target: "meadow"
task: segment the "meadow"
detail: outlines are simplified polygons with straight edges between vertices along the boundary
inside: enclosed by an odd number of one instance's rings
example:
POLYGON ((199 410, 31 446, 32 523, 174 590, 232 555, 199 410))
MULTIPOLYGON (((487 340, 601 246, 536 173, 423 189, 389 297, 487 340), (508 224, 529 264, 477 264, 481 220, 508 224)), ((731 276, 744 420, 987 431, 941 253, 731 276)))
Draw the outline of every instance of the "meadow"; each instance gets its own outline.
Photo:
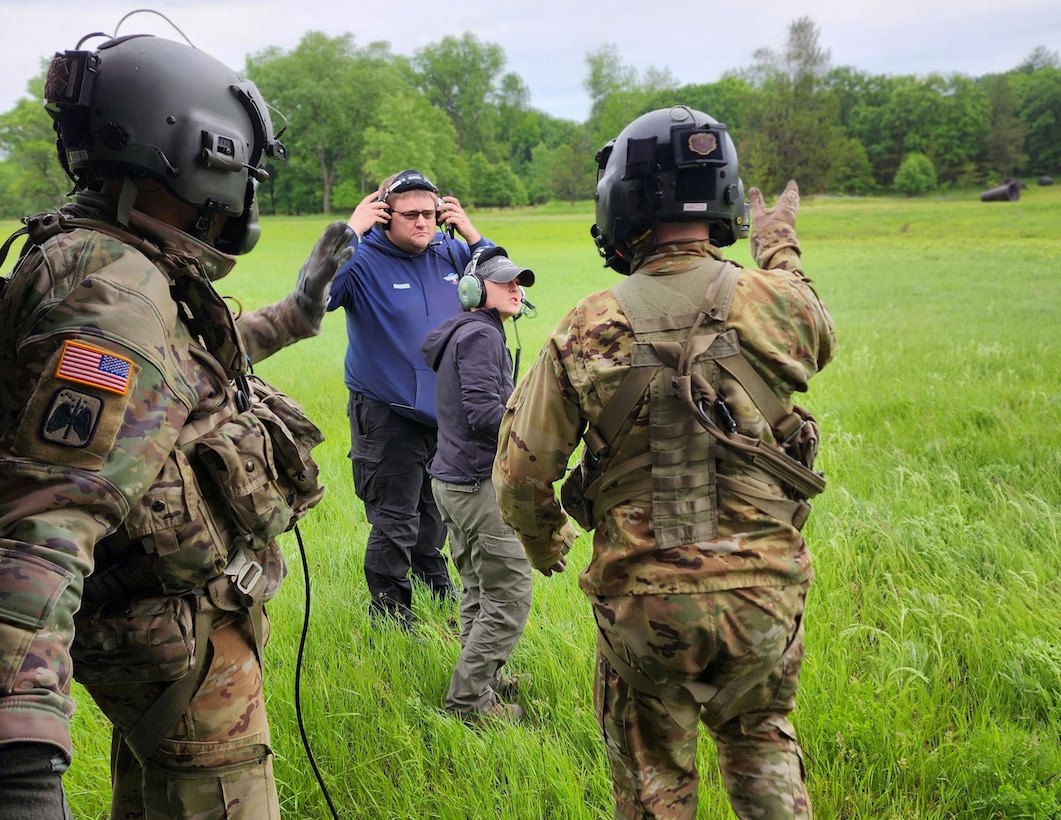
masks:
MULTIPOLYGON (((907 820, 1061 817, 1061 188, 1028 188, 1018 203, 980 203, 977 192, 922 199, 804 199, 798 221, 806 269, 834 317, 839 344, 836 360, 815 379, 804 401, 823 425, 821 463, 829 482, 805 529, 817 572, 807 610, 807 653, 795 719, 805 754, 816 817, 907 820)), ((610 785, 591 705, 594 625, 576 578, 588 555, 588 537, 576 544, 566 574, 536 578, 530 623, 509 667, 534 678, 519 698, 528 715, 523 724, 471 729, 440 708, 458 647, 451 610, 438 610, 416 589, 420 638, 370 627, 361 564, 368 527, 351 483, 342 366, 346 339, 342 315, 329 314, 322 334, 259 364, 257 372, 301 401, 328 437, 316 452, 329 493, 299 526, 311 590, 310 624, 302 639, 308 580, 294 533, 283 536, 290 576, 269 608, 273 629, 265 670, 283 816, 311 820, 332 816, 303 745, 301 727, 339 818, 585 820, 610 817, 610 785)), ((472 214, 477 227, 539 275, 528 295, 538 312, 508 331, 524 373, 559 317, 583 294, 615 283, 617 275, 603 268, 589 235, 592 205, 472 214)), ((250 309, 286 294, 327 217, 264 218, 261 245, 218 287, 250 309)), ((77 818, 106 817, 109 731, 89 699, 76 689, 75 762, 65 781, 77 818)), ((707 736, 700 750, 701 818, 731 818, 707 736)), ((734 261, 749 263, 746 241, 730 250, 734 261)))

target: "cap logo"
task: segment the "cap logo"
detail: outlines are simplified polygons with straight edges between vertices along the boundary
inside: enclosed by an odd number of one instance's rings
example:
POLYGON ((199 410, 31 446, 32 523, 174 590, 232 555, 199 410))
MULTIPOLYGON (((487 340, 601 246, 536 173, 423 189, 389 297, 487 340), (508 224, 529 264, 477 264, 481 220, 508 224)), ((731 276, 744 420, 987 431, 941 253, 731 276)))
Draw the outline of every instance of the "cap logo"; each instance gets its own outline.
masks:
POLYGON ((717 139, 714 133, 710 132, 697 132, 690 135, 688 139, 688 147, 690 152, 703 156, 707 156, 714 152, 718 146, 717 139))

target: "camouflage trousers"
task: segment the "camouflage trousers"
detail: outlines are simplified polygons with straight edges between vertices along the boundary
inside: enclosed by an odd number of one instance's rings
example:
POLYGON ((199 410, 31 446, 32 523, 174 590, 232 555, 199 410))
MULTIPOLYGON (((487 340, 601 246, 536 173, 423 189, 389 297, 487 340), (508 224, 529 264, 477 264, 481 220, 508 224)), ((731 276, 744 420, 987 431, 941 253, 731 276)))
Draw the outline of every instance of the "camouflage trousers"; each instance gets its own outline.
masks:
POLYGON ((165 688, 166 683, 95 685, 86 688, 114 726, 111 754, 112 793, 111 816, 113 820, 194 818, 198 820, 278 820, 280 814, 273 769, 260 666, 249 624, 244 619, 221 627, 210 636, 210 651, 203 680, 185 712, 142 767, 122 738, 165 688))
POLYGON ((699 726, 702 722, 715 743, 719 766, 732 808, 741 820, 809 820, 812 815, 805 783, 803 756, 788 716, 794 707, 803 650, 802 616, 808 585, 739 589, 706 594, 629 596, 593 599, 599 645, 595 681, 594 702, 611 770, 616 818, 696 818, 699 780, 696 759, 699 726), (618 664, 637 687, 619 675, 618 664))

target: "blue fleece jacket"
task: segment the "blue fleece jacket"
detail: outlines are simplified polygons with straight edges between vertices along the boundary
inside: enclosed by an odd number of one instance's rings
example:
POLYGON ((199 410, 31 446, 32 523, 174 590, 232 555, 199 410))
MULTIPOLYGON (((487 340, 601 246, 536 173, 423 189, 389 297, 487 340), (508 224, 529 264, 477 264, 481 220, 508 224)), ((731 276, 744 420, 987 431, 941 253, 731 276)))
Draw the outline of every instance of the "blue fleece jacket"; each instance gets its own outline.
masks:
POLYGON ((419 347, 425 336, 446 319, 461 312, 456 286, 475 248, 494 245, 485 238, 470 246, 439 231, 428 249, 416 255, 397 248, 378 227, 363 235, 353 258, 338 271, 331 286, 327 310, 345 309, 348 340, 344 378, 347 388, 391 405, 395 411, 422 423, 436 425, 435 374, 423 361, 419 347))

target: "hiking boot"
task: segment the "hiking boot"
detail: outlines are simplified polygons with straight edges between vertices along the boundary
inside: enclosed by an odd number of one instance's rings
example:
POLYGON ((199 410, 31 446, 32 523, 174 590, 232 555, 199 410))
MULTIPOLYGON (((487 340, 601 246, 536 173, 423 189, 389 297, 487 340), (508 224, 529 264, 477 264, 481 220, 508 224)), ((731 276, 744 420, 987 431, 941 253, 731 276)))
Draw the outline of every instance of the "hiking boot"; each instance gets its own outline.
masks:
POLYGON ((502 674, 495 688, 495 692, 501 700, 515 700, 522 689, 526 689, 530 684, 532 680, 532 676, 527 674, 506 675, 502 674))
POLYGON ((494 704, 486 709, 473 714, 480 720, 496 720, 514 723, 521 721, 524 716, 524 711, 518 704, 504 703, 498 703, 494 704))
POLYGON ((522 720, 524 713, 523 709, 518 705, 499 702, 480 710, 456 713, 461 719, 470 724, 481 726, 496 721, 500 722, 517 723, 522 720))

